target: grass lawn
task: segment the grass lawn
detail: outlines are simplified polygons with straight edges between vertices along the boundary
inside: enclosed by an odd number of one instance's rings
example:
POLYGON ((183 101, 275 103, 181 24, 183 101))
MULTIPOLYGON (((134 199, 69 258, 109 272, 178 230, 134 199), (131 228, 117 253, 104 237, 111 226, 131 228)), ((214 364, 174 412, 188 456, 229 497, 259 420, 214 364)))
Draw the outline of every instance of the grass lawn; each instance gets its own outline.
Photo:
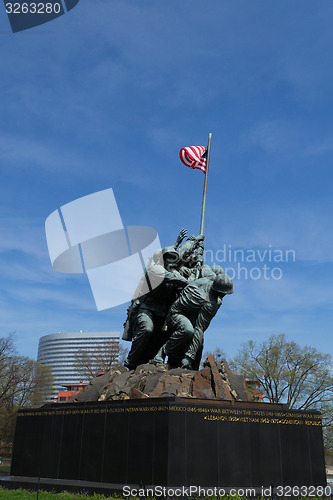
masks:
POLYGON ((10 470, 10 465, 0 465, 0 472, 8 472, 9 474, 10 470))
MULTIPOLYGON (((91 496, 76 494, 67 492, 55 493, 43 491, 39 491, 38 500, 77 500, 83 498, 94 500, 102 500, 111 499, 115 500, 115 497, 106 497, 102 495, 95 494, 91 496)), ((37 492, 19 489, 17 490, 8 490, 0 487, 0 500, 36 500, 37 492)))

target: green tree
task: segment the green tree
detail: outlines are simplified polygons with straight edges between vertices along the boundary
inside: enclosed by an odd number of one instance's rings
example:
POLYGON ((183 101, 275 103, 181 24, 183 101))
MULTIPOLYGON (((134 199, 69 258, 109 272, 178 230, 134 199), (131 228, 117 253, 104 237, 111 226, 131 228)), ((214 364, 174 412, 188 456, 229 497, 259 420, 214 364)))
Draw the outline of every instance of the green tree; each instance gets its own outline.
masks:
POLYGON ((303 347, 292 341, 288 341, 284 334, 271 336, 259 344, 251 340, 242 345, 237 355, 232 361, 232 367, 247 378, 258 380, 261 384, 261 389, 265 397, 271 402, 288 404, 289 408, 305 409, 319 409, 327 416, 331 413, 333 389, 332 360, 330 354, 323 354, 314 348, 309 346, 303 347))
POLYGON ((321 353, 313 347, 307 346, 303 347, 290 340, 283 334, 271 336, 261 343, 257 343, 252 340, 242 344, 237 354, 231 363, 232 367, 247 378, 258 380, 261 384, 261 390, 268 401, 279 403, 287 403, 290 408, 306 410, 314 409, 322 412, 324 442, 326 459, 327 463, 333 463, 333 390, 332 359, 330 355, 321 353))

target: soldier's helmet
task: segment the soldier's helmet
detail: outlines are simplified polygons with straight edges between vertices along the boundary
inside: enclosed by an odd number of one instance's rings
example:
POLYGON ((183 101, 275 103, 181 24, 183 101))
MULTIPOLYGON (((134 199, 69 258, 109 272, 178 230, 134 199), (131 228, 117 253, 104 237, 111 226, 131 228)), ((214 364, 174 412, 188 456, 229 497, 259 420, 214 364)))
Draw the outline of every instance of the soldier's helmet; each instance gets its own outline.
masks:
POLYGON ((170 247, 165 247, 162 249, 162 253, 164 261, 172 262, 173 263, 179 262, 180 257, 178 251, 172 246, 168 246, 170 247))
POLYGON ((224 274, 224 271, 222 267, 218 265, 217 266, 216 264, 212 266, 211 269, 216 275, 223 274, 224 274))
POLYGON ((233 282, 231 278, 226 274, 218 274, 214 280, 212 287, 213 290, 220 294, 232 294, 234 290, 233 289, 233 282))
POLYGON ((158 263, 163 265, 163 260, 168 260, 168 262, 178 262, 179 260, 179 256, 178 251, 174 249, 175 248, 171 246, 169 247, 165 247, 156 251, 153 255, 153 259, 155 263, 158 263))

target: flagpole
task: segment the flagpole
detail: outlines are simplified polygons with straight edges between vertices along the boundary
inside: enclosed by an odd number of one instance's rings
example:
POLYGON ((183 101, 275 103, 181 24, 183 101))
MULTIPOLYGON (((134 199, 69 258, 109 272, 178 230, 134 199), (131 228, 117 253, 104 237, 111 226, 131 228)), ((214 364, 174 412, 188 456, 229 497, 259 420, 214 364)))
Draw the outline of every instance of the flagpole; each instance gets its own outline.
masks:
POLYGON ((204 220, 205 216, 206 198, 207 191, 208 175, 209 163, 210 155, 211 141, 212 135, 213 134, 209 133, 207 149, 207 156, 206 163, 205 176, 203 192, 202 205, 201 217, 200 228, 200 235, 204 235, 204 220))

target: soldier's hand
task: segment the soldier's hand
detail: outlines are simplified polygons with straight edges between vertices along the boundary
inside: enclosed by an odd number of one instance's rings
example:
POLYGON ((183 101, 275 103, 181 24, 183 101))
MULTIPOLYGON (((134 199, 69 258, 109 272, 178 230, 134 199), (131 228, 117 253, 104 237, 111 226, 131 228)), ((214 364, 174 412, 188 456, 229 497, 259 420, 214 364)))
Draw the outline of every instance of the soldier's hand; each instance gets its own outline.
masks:
POLYGON ((187 231, 184 227, 180 232, 177 238, 176 244, 178 247, 183 240, 187 234, 187 231))

